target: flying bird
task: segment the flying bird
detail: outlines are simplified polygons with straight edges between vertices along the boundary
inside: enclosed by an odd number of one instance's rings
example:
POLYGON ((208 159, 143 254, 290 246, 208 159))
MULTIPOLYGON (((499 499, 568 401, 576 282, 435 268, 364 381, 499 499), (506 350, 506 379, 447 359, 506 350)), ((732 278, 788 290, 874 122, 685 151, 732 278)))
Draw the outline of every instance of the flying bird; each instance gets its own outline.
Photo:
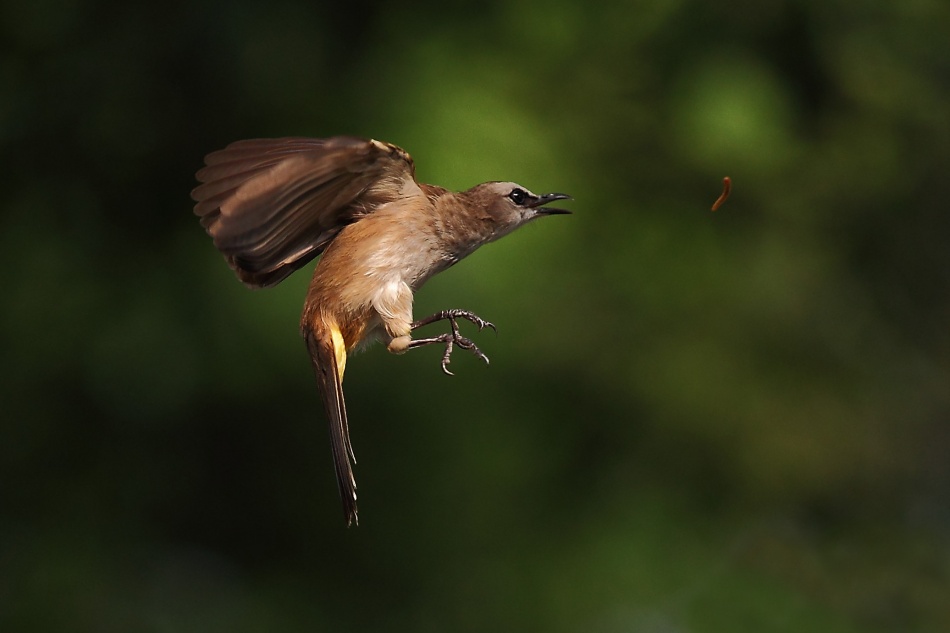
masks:
POLYGON ((536 194, 513 182, 485 182, 460 193, 415 181, 413 160, 404 149, 381 141, 349 137, 319 139, 294 137, 238 141, 205 156, 205 166, 195 175, 200 185, 192 191, 195 214, 240 280, 251 288, 272 287, 319 255, 306 298, 300 324, 328 418, 335 471, 347 526, 358 522, 354 453, 350 441, 342 384, 347 355, 368 342, 382 341, 393 354, 432 344, 444 345, 441 367, 447 373, 453 346, 467 350, 487 363, 487 357, 459 330, 458 319, 470 320, 480 330, 495 325, 465 310, 446 310, 420 320, 412 320, 413 293, 429 278, 453 265, 485 243, 494 241, 536 218, 570 212, 545 205, 571 197, 560 193, 536 194), (414 329, 439 321, 449 321, 449 332, 433 337, 413 339, 414 329))

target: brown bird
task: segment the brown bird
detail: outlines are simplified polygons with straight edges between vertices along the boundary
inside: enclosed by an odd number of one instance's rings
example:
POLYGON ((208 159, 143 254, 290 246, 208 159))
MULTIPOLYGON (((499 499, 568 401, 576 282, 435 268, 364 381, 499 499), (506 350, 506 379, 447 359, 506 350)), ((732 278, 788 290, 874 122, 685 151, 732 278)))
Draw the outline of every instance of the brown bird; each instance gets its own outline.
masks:
POLYGON ((356 460, 350 443, 342 383, 347 354, 364 343, 380 339, 393 354, 436 343, 445 345, 441 366, 447 375, 453 344, 488 362, 487 357, 459 331, 457 319, 471 320, 480 330, 492 324, 465 310, 447 310, 414 322, 412 314, 413 293, 429 278, 454 264, 484 244, 497 239, 537 217, 570 212, 543 205, 571 197, 560 193, 537 195, 512 182, 488 182, 459 193, 415 181, 412 157, 402 149, 390 143, 347 137, 323 139, 297 138, 243 140, 207 155, 196 179, 201 183, 191 194, 201 222, 240 280, 253 289, 273 286, 320 254, 303 308, 300 329, 310 354, 329 423, 335 470, 347 525, 358 523, 356 489, 352 466, 356 460), (418 328, 443 319, 450 322, 450 331, 436 337, 413 339, 410 334, 418 328))

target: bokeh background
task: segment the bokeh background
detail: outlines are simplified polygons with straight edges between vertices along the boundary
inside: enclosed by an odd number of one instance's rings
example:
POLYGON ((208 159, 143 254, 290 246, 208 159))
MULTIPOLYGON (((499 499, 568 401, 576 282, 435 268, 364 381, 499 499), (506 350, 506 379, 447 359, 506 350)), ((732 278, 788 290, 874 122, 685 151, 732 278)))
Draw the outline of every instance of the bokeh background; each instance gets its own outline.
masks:
POLYGON ((2 1, 0 100, 3 379, 0 385, 0 627, 4 631, 492 631, 821 632, 950 630, 950 247, 950 5, 940 0, 707 3, 697 0, 440 2, 182 1, 108 4, 76 0, 2 1), (540 221, 482 250, 428 284, 417 296, 417 317, 445 307, 471 308, 499 325, 477 336, 492 365, 456 353, 453 379, 442 375, 436 348, 396 357, 377 346, 349 362, 346 387, 361 495, 361 526, 344 529, 323 414, 297 323, 309 275, 305 270, 271 291, 249 292, 236 280, 193 216, 189 194, 204 154, 242 137, 340 134, 374 137, 397 143, 415 155, 418 179, 461 190, 484 180, 515 180, 536 191, 569 191, 575 215, 540 221), (728 174, 734 181, 733 197, 715 214, 709 210, 728 174))

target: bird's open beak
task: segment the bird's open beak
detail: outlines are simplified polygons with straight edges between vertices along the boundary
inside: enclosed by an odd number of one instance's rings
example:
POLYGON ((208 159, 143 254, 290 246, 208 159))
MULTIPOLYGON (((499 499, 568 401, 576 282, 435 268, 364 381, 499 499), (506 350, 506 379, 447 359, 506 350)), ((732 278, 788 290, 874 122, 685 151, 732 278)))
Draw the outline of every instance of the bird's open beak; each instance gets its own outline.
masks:
POLYGON ((559 200, 565 200, 572 199, 571 195, 560 193, 546 193, 541 195, 529 205, 536 210, 536 214, 541 215, 569 214, 572 212, 564 209, 544 207, 548 203, 559 200))

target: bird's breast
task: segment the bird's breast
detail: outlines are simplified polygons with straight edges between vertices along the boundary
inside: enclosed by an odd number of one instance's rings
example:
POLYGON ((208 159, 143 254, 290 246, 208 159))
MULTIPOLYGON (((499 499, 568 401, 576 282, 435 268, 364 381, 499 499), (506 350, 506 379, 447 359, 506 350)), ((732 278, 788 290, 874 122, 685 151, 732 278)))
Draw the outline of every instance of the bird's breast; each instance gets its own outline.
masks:
POLYGON ((411 321, 412 293, 430 277, 450 265, 453 261, 440 245, 437 235, 420 214, 407 213, 404 209, 388 213, 382 208, 343 229, 323 253, 314 272, 307 301, 311 313, 325 315, 339 324, 348 347, 354 346, 380 326, 380 317, 387 322, 402 320, 411 321))

